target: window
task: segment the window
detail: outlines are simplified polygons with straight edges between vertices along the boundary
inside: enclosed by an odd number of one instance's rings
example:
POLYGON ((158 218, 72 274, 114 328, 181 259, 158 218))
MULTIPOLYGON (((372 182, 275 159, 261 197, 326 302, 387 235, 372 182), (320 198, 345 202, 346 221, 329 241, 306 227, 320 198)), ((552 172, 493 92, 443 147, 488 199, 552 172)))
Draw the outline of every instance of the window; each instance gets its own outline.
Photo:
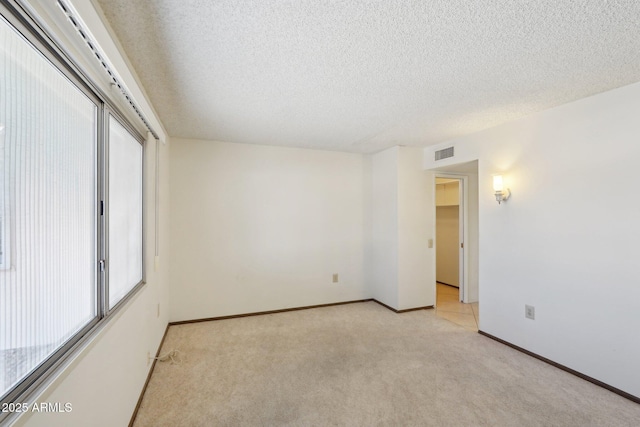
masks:
POLYGON ((5 189, 5 181, 4 176, 7 169, 4 159, 4 124, 0 123, 0 270, 6 270, 10 265, 10 249, 8 243, 8 234, 5 226, 8 222, 8 218, 4 209, 5 204, 4 195, 8 193, 5 189))
POLYGON ((3 403, 14 401, 29 392, 79 343, 110 316, 143 282, 143 140, 131 127, 40 40, 0 6, 0 200, 0 397, 3 403))
POLYGON ((143 280, 142 240, 143 233, 142 226, 142 172, 143 158, 142 146, 117 120, 109 116, 109 173, 108 184, 109 216, 108 247, 110 256, 109 265, 109 288, 108 303, 109 309, 113 308, 132 288, 143 280))

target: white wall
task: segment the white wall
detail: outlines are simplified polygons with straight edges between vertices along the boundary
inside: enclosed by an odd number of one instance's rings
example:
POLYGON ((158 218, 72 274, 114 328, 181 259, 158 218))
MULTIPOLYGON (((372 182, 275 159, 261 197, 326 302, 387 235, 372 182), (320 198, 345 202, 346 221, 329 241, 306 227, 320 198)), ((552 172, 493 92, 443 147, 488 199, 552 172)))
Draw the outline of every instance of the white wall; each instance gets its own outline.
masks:
POLYGON ((171 320, 175 321, 237 314, 362 299, 371 297, 364 283, 364 231, 363 220, 364 198, 364 158, 358 154, 194 140, 174 139, 171 147, 172 209, 171 320), (333 273, 339 274, 339 283, 332 283, 333 273))
MULTIPOLYGON (((465 261, 466 265, 466 274, 465 283, 467 292, 465 303, 477 302, 479 298, 479 209, 478 205, 479 201, 478 173, 471 173, 467 175, 467 198, 466 203, 467 217, 465 221, 467 226, 467 235, 465 245, 467 249, 465 261)), ((482 321, 478 318, 481 326, 482 321)))
POLYGON ((147 352, 155 355, 168 323, 168 275, 170 254, 168 237, 169 229, 168 205, 169 201, 168 145, 159 144, 161 148, 159 233, 160 243, 160 253, 158 269, 154 269, 155 224, 154 195, 155 157, 154 144, 150 143, 146 152, 146 197, 147 209, 145 213, 147 282, 143 288, 106 326, 87 347, 77 355, 59 377, 55 378, 42 394, 37 397, 37 402, 72 403, 72 411, 68 413, 27 413, 16 422, 16 426, 34 426, 61 427, 84 426, 100 427, 125 426, 129 422, 150 368, 147 358, 147 352), (156 314, 160 303, 160 316, 156 314))
POLYGON ((372 299, 374 294, 373 287, 374 276, 373 269, 373 193, 372 156, 368 155, 363 155, 363 194, 364 198, 363 209, 363 275, 365 286, 368 289, 369 295, 372 299))
POLYGON ((433 210, 435 196, 434 175, 422 170, 422 150, 416 147, 399 147, 398 159, 398 282, 399 299, 397 309, 401 310, 435 305, 435 271, 433 264, 435 257, 435 250, 428 247, 428 240, 434 238, 433 232, 435 221, 433 210))
POLYGON ((434 216, 431 208, 434 202, 433 175, 422 170, 422 150, 408 147, 394 147, 371 155, 372 200, 371 289, 374 298, 395 309, 400 310, 432 305, 435 303, 435 268, 430 268, 435 256, 433 249, 428 249, 428 239, 433 238, 434 216))
POLYGON ((398 305, 398 174, 398 157, 399 147, 393 147, 370 156, 371 165, 372 195, 371 211, 372 223, 371 254, 371 280, 370 285, 373 298, 389 306, 397 309, 398 305))
POLYGON ((480 308, 481 330, 491 334, 632 394, 640 397, 640 372, 636 367, 640 356, 640 340, 635 339, 640 329, 640 281, 637 270, 640 248, 636 243, 640 232, 640 201, 637 172, 640 155, 640 83, 590 97, 425 150, 425 168, 479 159, 480 308), (511 199, 498 206, 492 193, 491 174, 503 172, 506 184, 512 191, 511 199), (455 145, 456 157, 442 162, 432 162, 433 150, 455 145), (536 306, 536 320, 529 320, 524 317, 524 304, 536 306))

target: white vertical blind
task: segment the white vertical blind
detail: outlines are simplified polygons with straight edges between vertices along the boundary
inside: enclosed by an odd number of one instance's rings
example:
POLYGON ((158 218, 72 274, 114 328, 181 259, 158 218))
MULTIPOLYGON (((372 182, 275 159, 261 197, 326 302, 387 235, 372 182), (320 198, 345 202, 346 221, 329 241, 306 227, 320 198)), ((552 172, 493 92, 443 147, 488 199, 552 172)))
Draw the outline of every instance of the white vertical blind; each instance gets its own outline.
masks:
POLYGON ((97 107, 92 101, 6 22, 0 18, 0 122, 5 132, 0 167, 0 215, 3 225, 2 241, 8 250, 0 275, 0 396, 5 394, 66 341, 95 318, 97 314, 96 251, 97 107))
POLYGON ((143 147, 114 117, 109 118, 109 138, 108 145, 109 149, 108 206, 108 258, 107 262, 109 282, 109 309, 113 308, 125 295, 143 279, 143 270, 142 253, 143 243, 142 214, 143 192, 142 181, 143 147))
POLYGON ((4 159, 4 140, 5 132, 3 123, 0 123, 0 193, 0 266, 0 270, 4 270, 10 267, 10 249, 8 243, 5 239, 5 237, 8 233, 5 228, 7 224, 5 220, 6 216, 4 209, 4 187, 5 189, 4 180, 4 159))

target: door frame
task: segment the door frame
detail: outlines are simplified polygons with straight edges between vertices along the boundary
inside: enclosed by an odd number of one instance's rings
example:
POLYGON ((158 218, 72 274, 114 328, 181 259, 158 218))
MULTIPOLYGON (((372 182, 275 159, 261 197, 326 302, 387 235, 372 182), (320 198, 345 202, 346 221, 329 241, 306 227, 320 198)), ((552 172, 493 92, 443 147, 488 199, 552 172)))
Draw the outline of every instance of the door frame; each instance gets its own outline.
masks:
MULTIPOLYGON (((459 272, 459 300, 464 303, 469 303, 469 293, 467 285, 467 280, 469 268, 468 264, 469 254, 469 250, 468 245, 464 243, 469 241, 468 236, 468 176, 454 173, 445 173, 436 171, 434 181, 434 195, 436 194, 436 182, 437 178, 453 179, 458 180, 459 184, 459 240, 458 244, 459 254, 459 262, 458 266, 459 272)), ((434 196, 434 210, 436 209, 436 202, 434 196)), ((439 243, 436 240, 436 245, 439 243)))

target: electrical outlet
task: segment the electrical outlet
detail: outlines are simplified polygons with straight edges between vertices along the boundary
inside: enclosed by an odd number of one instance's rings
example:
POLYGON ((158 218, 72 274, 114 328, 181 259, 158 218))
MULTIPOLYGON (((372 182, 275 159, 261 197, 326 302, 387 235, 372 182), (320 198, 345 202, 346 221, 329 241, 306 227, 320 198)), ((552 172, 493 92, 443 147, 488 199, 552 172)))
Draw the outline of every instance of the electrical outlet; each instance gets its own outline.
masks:
POLYGON ((529 319, 535 320, 535 306, 525 305, 525 317, 529 319))
POLYGON ((333 283, 337 283, 339 282, 339 278, 338 273, 334 273, 333 276, 333 280, 332 278, 333 283))

